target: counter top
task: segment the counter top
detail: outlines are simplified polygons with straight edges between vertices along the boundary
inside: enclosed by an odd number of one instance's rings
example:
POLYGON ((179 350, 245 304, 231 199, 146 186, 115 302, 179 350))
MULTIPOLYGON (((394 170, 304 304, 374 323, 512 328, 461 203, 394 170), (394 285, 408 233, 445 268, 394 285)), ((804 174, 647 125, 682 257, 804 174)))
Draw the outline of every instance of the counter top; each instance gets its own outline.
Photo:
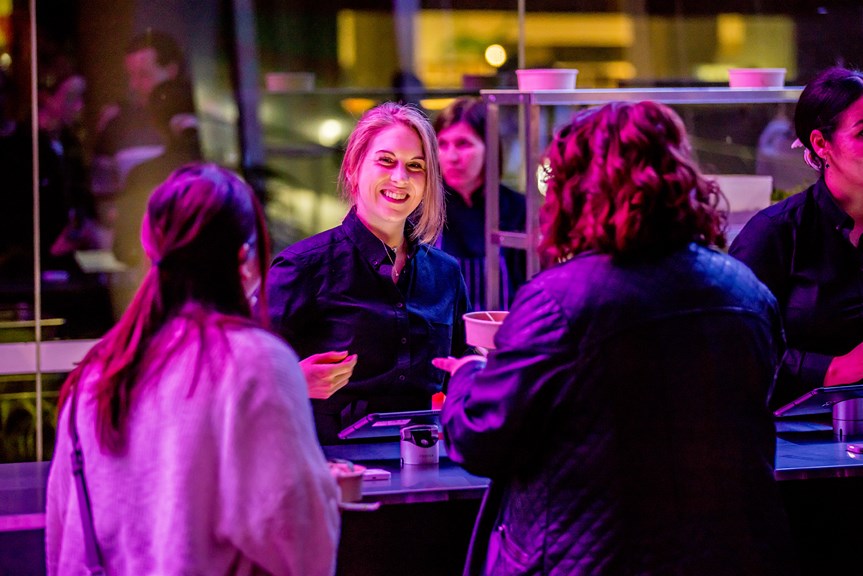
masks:
POLYGON ((782 418, 777 420, 777 445, 775 467, 775 477, 779 480, 797 480, 823 478, 839 478, 857 476, 863 476, 863 455, 847 451, 848 444, 860 443, 863 439, 854 439, 848 442, 840 442, 834 438, 829 414, 823 417, 815 417, 809 416, 804 419, 782 418))
POLYGON ((4 464, 0 465, 0 533, 42 529, 45 525, 46 488, 50 462, 28 462, 24 463, 4 464))
MULTIPOLYGON (((327 458, 340 458, 360 463, 369 468, 382 468, 391 472, 391 479, 382 481, 363 481, 364 501, 387 504, 405 504, 481 498, 488 484, 488 479, 470 474, 447 458, 442 444, 439 465, 403 466, 400 461, 398 441, 374 444, 351 444, 323 447, 327 458)), ((848 452, 847 447, 850 442, 840 442, 833 439, 832 427, 829 420, 814 420, 810 417, 806 420, 782 419, 777 421, 776 479, 782 481, 863 476, 863 456, 848 452)), ((44 529, 45 492, 50 462, 30 462, 26 463, 0 464, 0 533, 44 529)))
POLYGON ((387 443, 325 446, 324 451, 327 458, 339 458, 362 464, 368 468, 381 468, 391 472, 391 478, 387 480, 364 480, 363 487, 364 501, 386 504, 402 504, 424 502, 435 502, 458 499, 476 499, 482 496, 489 482, 487 478, 472 475, 446 457, 444 448, 441 443, 441 456, 438 465, 401 465, 399 442, 385 442, 387 443))

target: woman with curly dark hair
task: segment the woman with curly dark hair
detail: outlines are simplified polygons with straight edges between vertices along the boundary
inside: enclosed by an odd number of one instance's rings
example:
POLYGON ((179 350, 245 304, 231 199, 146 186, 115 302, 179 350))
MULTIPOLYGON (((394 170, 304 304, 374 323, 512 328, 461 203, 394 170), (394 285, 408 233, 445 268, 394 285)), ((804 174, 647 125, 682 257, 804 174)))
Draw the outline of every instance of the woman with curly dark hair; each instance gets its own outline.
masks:
POLYGON ((473 473, 492 478, 465 572, 472 574, 794 574, 786 519, 773 477, 775 433, 767 402, 781 337, 776 300, 745 266, 713 248, 724 244, 718 187, 702 175, 693 158, 681 120, 671 109, 653 102, 615 103, 579 112, 547 149, 541 252, 547 267, 520 290, 487 358, 436 359, 437 365, 453 373, 443 414, 448 456, 473 473))
POLYGON ((571 124, 563 129, 547 150, 547 166, 555 166, 547 175, 547 201, 543 208, 543 239, 539 249, 546 263, 564 260, 584 251, 595 250, 614 256, 663 254, 692 242, 724 248, 725 240, 723 229, 726 216, 717 209, 720 191, 717 184, 703 176, 693 161, 684 126, 676 114, 660 103, 644 102, 639 104, 613 103, 606 108, 585 110, 576 116, 571 124))

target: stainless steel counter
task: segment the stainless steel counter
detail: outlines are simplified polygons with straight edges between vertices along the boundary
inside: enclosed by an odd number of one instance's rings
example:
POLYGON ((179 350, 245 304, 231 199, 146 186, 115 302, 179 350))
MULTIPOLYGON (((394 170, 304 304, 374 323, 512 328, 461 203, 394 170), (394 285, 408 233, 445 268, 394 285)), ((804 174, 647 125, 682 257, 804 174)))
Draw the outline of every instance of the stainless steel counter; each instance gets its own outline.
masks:
MULTIPOLYGON (((388 443, 328 446, 323 449, 328 458, 341 458, 362 464, 370 468, 382 468, 391 472, 391 479, 383 481, 363 481, 364 497, 365 501, 379 501, 385 504, 404 504, 480 498, 488 484, 488 479, 470 474, 449 460, 443 448, 439 465, 425 466, 402 466, 399 457, 399 446, 397 442, 388 443)), ((848 443, 834 441, 830 421, 813 421, 779 420, 778 425, 775 478, 782 481, 789 480, 840 478, 863 476, 863 456, 846 451, 848 443)), ((44 529, 45 491, 49 466, 48 462, 32 463, 0 464, 0 532, 44 529)))
POLYGON ((401 465, 398 441, 389 443, 328 446, 324 447, 324 451, 328 458, 340 458, 364 465, 368 468, 381 468, 391 472, 391 479, 383 481, 367 480, 363 482, 364 501, 376 501, 385 504, 402 504, 426 502, 437 502, 461 499, 477 499, 482 496, 488 484, 488 479, 470 474, 447 458, 442 444, 440 462, 436 465, 401 465))
MULTIPOLYGON (((383 506, 376 512, 345 513, 339 555, 340 566, 350 566, 341 576, 364 576, 385 573, 397 573, 407 563, 415 562, 426 570, 421 576, 457 573, 463 560, 479 501, 488 484, 488 480, 468 473, 453 463, 443 453, 437 466, 401 466, 398 442, 332 446, 323 448, 327 457, 347 459, 371 468, 384 468, 393 475, 386 481, 363 481, 364 502, 380 502, 383 506), (379 552, 370 556, 369 549, 379 552)), ((843 518, 857 526, 863 507, 854 504, 863 484, 863 459, 847 451, 847 443, 834 441, 830 421, 811 421, 780 420, 778 424, 776 470, 797 541, 801 542, 802 574, 839 573, 824 571, 826 558, 841 557, 840 553, 863 536, 863 528, 837 533, 829 528, 843 518)), ((44 538, 46 490, 49 463, 0 464, 0 573, 44 574, 44 538)))
POLYGON ((822 418, 814 419, 810 417, 803 419, 778 419, 777 424, 777 446, 775 466, 775 475, 778 480, 794 480, 840 478, 863 476, 863 455, 849 452, 846 447, 856 441, 843 442, 835 441, 829 413, 822 418))

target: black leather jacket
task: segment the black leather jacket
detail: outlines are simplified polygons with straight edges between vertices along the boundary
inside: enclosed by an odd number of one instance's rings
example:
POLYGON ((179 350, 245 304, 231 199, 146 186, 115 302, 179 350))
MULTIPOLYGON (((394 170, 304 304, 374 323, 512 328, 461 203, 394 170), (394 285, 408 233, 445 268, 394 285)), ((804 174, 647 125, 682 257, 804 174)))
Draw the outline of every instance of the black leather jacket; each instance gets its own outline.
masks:
POLYGON ((787 525, 773 478, 775 432, 767 402, 782 340, 776 300, 745 266, 721 253, 693 245, 657 260, 620 263, 603 254, 584 254, 540 274, 520 290, 511 313, 500 330, 486 366, 474 361, 458 370, 451 381, 443 414, 448 454, 468 470, 493 479, 465 572, 497 574, 760 574, 793 574, 787 525), (481 551, 489 550, 487 565, 481 551))

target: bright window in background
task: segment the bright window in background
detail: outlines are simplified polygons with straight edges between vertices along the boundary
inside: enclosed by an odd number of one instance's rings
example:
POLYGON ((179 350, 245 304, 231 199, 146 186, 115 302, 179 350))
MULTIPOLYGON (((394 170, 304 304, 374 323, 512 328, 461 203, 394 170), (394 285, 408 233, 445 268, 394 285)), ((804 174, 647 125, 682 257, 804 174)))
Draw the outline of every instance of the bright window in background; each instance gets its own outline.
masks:
MULTIPOLYGON (((637 17, 622 13, 544 13, 528 12, 525 21, 525 55, 527 67, 569 67, 579 69, 578 85, 588 87, 611 87, 640 80, 653 81, 665 78, 689 78, 706 82, 726 82, 728 67, 785 67, 791 79, 796 73, 795 23, 792 17, 730 14, 683 18, 649 15, 637 17)), ((438 10, 420 10, 413 19, 415 68, 418 77, 430 88, 450 88, 464 86, 466 76, 489 76, 515 69, 518 43, 518 18, 513 11, 475 10, 454 11, 438 10), (489 45, 499 45, 509 58, 494 66, 485 58, 489 45)), ((338 13, 338 55, 344 84, 355 86, 386 86, 393 69, 381 62, 380 53, 395 48, 391 16, 382 13, 346 10, 338 13)))

